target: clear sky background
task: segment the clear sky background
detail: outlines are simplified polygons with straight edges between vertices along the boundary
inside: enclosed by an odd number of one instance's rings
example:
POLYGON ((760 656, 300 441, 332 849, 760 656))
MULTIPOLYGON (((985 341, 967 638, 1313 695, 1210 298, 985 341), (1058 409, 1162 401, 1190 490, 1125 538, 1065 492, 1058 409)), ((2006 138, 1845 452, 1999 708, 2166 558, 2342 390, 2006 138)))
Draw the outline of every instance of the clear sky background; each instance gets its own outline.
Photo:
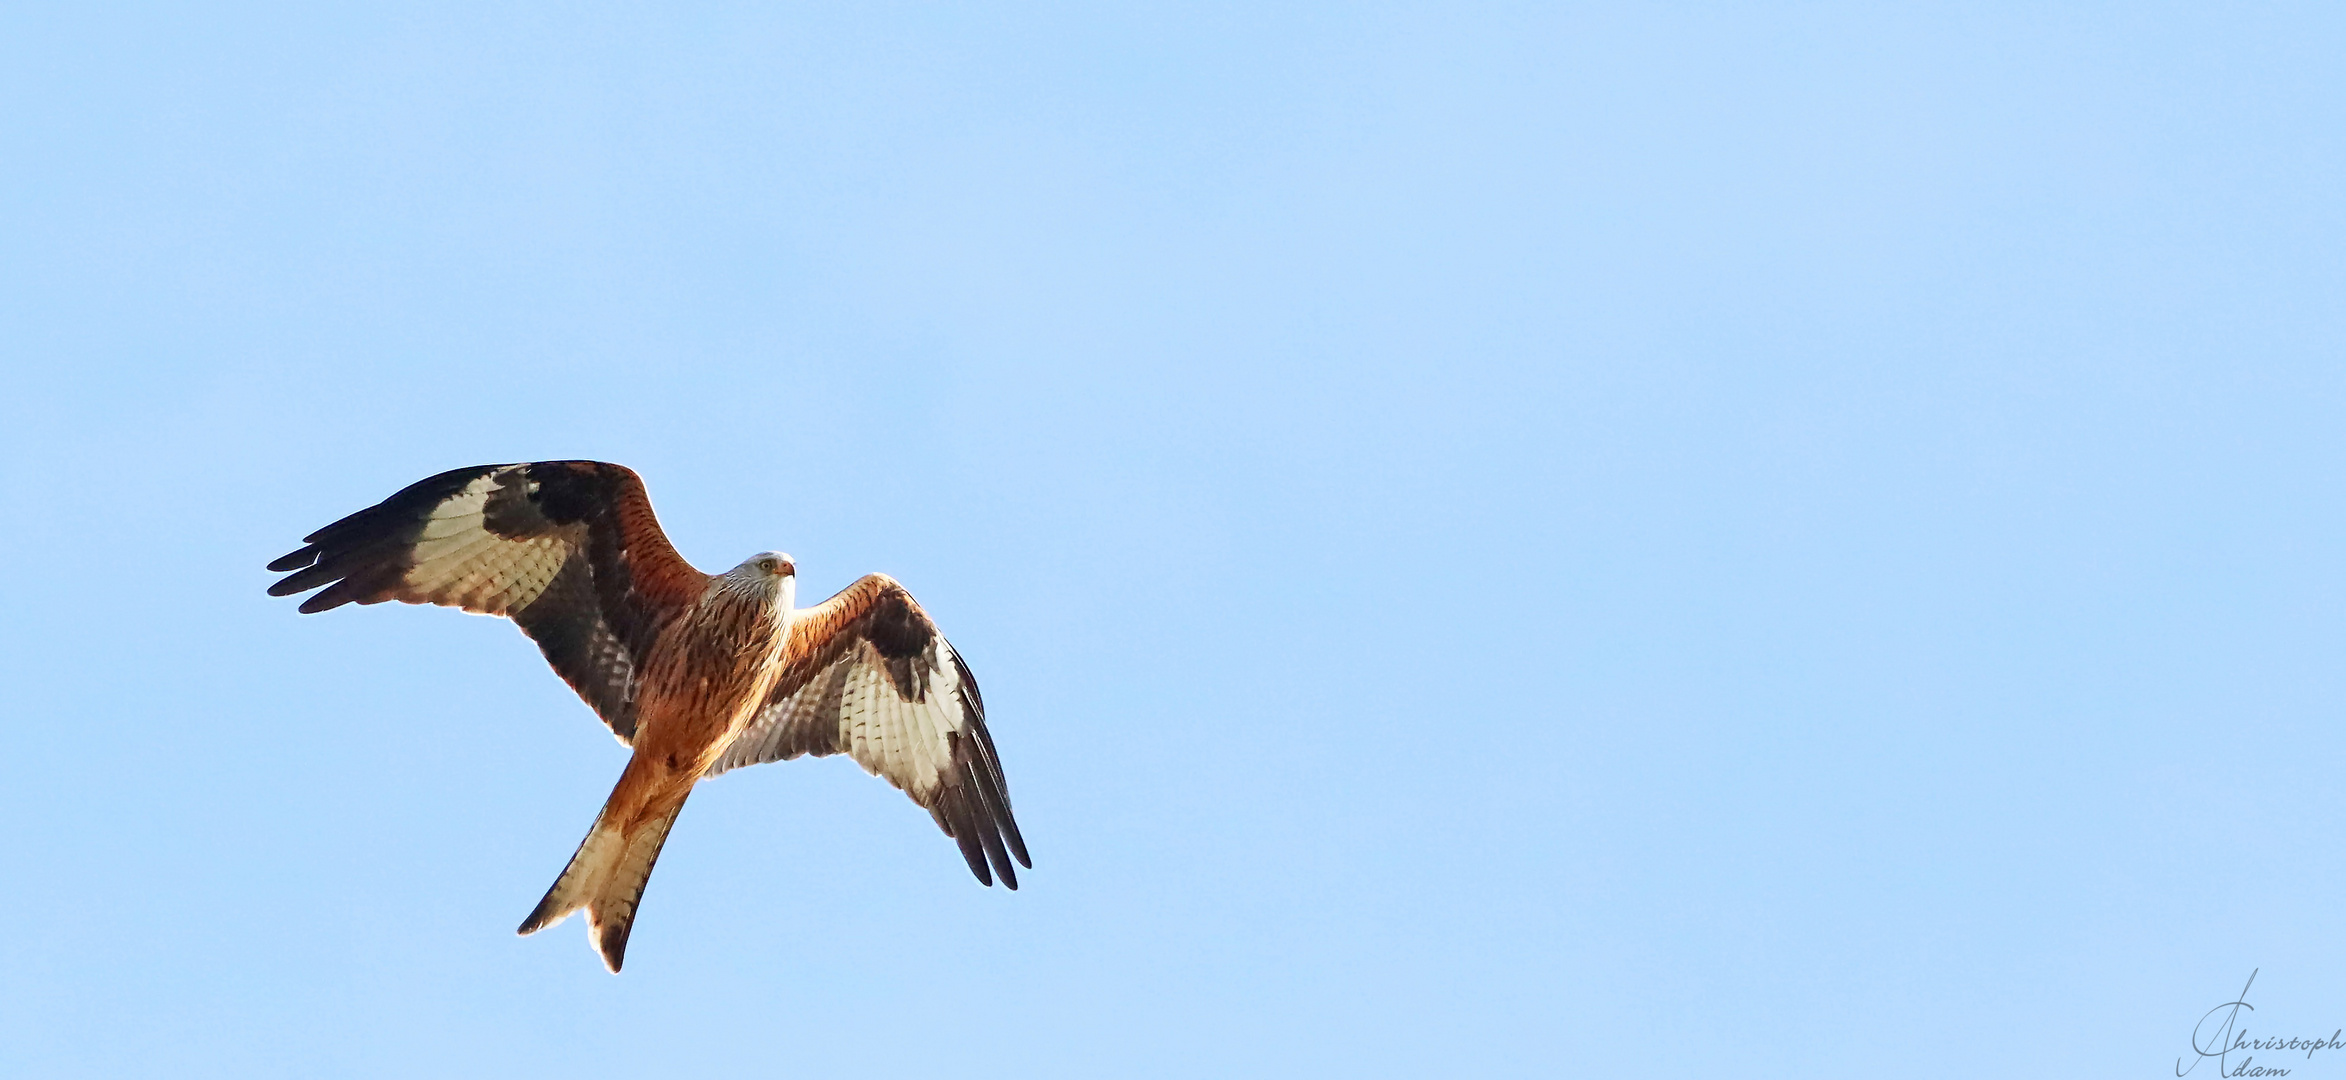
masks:
MULTIPOLYGON (((0 549, 0 1073, 29 1076, 1560 1076, 2170 1075, 2196 1020, 2258 970, 2251 1031, 2323 1036, 2346 1022, 2346 514, 2346 24, 2331 5, 1281 6, 541 5, 467 2, 368 10, 308 5, 13 5, 0 14, 0 549), (623 976, 604 973, 576 920, 528 940, 512 935, 582 835, 625 756, 509 623, 394 605, 299 617, 262 567, 314 528, 443 468, 577 455, 638 468, 684 555, 713 570, 767 547, 794 552, 813 598, 877 569, 913 588, 978 673, 1035 865, 1017 893, 979 888, 924 813, 841 758, 732 773, 695 795, 651 883, 623 976)), ((2346 1077, 2343 1053, 2267 1063, 2346 1077)))

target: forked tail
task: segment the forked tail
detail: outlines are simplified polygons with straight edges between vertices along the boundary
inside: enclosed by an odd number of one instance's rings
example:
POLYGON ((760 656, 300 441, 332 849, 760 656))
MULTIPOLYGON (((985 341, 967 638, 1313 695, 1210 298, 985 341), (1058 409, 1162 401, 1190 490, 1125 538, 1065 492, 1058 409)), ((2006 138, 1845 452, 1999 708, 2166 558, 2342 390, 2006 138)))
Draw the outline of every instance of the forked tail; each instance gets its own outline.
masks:
POLYGON ((522 936, 535 933, 582 909, 587 912, 591 942, 614 974, 621 969, 628 938, 645 885, 683 802, 682 798, 664 808, 649 808, 636 822, 616 821, 612 805, 606 807, 560 876, 517 930, 522 936))

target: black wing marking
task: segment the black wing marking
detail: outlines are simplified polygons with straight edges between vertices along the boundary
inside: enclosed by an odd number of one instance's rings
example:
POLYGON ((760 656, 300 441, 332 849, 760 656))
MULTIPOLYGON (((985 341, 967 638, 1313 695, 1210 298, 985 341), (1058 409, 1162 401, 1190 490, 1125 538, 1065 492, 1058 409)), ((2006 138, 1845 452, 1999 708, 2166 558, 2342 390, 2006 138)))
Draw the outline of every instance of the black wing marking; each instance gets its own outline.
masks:
POLYGON ((982 698, 966 665, 901 585, 883 575, 869 575, 819 606, 793 614, 788 665, 760 712, 708 770, 710 776, 742 766, 799 757, 845 753, 928 809, 942 830, 956 841, 974 876, 989 886, 997 874, 1009 889, 1018 887, 1013 862, 1031 868, 1031 859, 1015 821, 995 747, 985 725, 982 698))

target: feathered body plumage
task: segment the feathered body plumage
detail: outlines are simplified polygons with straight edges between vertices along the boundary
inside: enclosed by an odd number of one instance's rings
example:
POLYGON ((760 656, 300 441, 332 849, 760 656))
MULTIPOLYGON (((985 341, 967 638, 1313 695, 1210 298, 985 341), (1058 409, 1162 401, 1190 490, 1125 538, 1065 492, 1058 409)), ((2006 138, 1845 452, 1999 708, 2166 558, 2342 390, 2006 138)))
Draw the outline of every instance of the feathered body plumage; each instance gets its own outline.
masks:
POLYGON ((389 600, 442 605, 513 618, 563 677, 634 752, 584 842, 520 930, 526 935, 585 909, 592 942, 613 972, 620 969, 641 893, 678 813, 698 781, 741 765, 842 752, 913 797, 959 845, 975 877, 1017 888, 1011 860, 1032 867, 1014 819, 977 688, 966 666, 903 587, 884 575, 868 575, 814 609, 795 610, 795 565, 786 554, 762 552, 722 575, 703 575, 678 556, 659 528, 640 480, 626 468, 602 462, 564 461, 471 467, 433 476, 318 531, 269 568, 289 574, 269 589, 276 596, 323 588, 300 605, 304 613, 389 600))

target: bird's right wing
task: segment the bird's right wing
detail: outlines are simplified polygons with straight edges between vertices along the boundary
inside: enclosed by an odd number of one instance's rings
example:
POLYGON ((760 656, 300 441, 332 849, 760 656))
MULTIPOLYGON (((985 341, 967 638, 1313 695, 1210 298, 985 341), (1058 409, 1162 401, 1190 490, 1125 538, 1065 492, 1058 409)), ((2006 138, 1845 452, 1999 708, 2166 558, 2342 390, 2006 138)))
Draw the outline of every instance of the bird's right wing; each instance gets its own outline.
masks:
POLYGON ((539 646, 550 664, 604 720, 621 742, 632 742, 637 674, 661 628, 697 601, 710 580, 679 556, 660 528, 639 477, 626 467, 590 460, 472 466, 429 477, 307 536, 304 547, 269 563, 269 570, 290 573, 267 590, 278 597, 324 587, 301 604, 303 614, 323 611, 348 603, 372 604, 389 600, 456 607, 469 612, 511 617, 539 646))

